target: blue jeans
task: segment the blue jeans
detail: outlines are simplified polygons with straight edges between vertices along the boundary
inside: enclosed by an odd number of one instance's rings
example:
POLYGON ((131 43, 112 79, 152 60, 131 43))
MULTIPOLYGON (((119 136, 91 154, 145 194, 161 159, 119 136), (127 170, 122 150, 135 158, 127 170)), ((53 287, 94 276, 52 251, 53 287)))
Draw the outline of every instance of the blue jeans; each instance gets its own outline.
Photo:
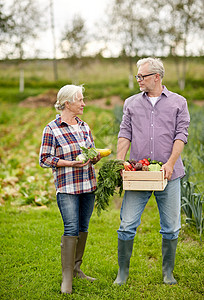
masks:
MULTIPOLYGON (((160 217, 160 224, 161 228, 160 232, 163 238, 172 240, 178 238, 179 230, 181 226, 180 215, 180 178, 174 179, 176 180, 169 181, 164 191, 155 191, 154 193, 159 211, 160 217)), ((126 191, 124 195, 123 202, 121 208, 120 216, 121 222, 120 227, 118 231, 118 238, 122 240, 129 240, 134 239, 136 232, 137 228, 141 222, 141 216, 148 201, 151 196, 152 191, 126 191)))
POLYGON ((63 220, 64 226, 64 235, 67 236, 78 236, 80 231, 81 232, 88 232, 89 222, 93 211, 95 198, 95 194, 93 193, 74 194, 62 193, 57 193, 57 203, 63 220))

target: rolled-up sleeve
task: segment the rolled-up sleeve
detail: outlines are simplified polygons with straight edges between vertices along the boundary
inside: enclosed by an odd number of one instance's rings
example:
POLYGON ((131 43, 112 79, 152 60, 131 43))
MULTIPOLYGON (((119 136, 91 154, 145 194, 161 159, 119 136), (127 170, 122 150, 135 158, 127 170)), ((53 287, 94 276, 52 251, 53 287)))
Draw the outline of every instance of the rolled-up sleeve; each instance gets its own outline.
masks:
POLYGON ((179 110, 177 115, 176 130, 174 141, 178 139, 183 141, 186 145, 187 141, 188 135, 188 129, 190 122, 190 117, 187 105, 187 102, 184 98, 184 102, 180 110, 179 110))
POLYGON ((48 167, 55 168, 56 168, 59 158, 55 156, 55 152, 56 146, 55 138, 53 134, 52 129, 48 126, 46 126, 43 132, 42 141, 40 150, 39 161, 40 166, 44 168, 50 168, 48 167))
POLYGON ((123 112, 123 118, 120 126, 120 130, 118 136, 118 138, 120 138, 122 137, 127 139, 131 141, 132 139, 132 132, 131 117, 129 112, 129 108, 127 106, 127 99, 124 105, 123 112))

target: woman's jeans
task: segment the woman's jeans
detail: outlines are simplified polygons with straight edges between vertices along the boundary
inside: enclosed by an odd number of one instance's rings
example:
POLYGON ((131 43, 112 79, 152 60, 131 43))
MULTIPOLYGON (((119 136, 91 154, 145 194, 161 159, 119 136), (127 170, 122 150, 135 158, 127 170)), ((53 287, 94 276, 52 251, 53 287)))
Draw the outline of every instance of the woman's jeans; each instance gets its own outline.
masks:
MULTIPOLYGON (((159 211, 160 217, 160 224, 161 228, 160 232, 163 238, 172 240, 178 238, 179 231, 181 222, 180 221, 180 178, 170 181, 169 181, 164 191, 155 191, 154 193, 159 211)), ((134 239, 136 232, 137 228, 141 222, 141 216, 148 201, 151 196, 152 191, 126 191, 124 195, 123 201, 120 214, 121 222, 120 227, 118 231, 118 238, 122 240, 129 240, 134 239)))
POLYGON ((86 232, 88 231, 89 223, 93 210, 94 206, 95 194, 93 193, 73 194, 61 193, 57 193, 57 203, 63 220, 64 226, 64 235, 67 236, 78 236, 80 231, 81 232, 86 232))

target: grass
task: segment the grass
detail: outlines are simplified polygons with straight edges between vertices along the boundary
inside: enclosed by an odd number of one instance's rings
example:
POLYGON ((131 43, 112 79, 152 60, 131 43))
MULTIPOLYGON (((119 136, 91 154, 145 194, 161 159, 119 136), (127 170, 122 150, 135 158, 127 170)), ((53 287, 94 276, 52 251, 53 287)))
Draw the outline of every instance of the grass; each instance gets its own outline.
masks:
MULTIPOLYGON (((194 232, 189 235, 187 225, 182 227, 176 257, 175 276, 179 284, 175 286, 167 286, 162 283, 161 259, 161 239, 158 213, 153 196, 149 202, 143 214, 142 223, 135 238, 133 254, 131 260, 130 275, 126 285, 119 287, 112 285, 117 273, 117 231, 119 224, 119 209, 115 208, 114 201, 108 211, 104 212, 98 217, 95 210, 91 219, 88 240, 84 260, 83 269, 86 273, 98 278, 97 282, 91 283, 77 279, 73 280, 73 294, 68 296, 60 294, 61 273, 60 250, 60 239, 63 232, 62 221, 55 201, 49 208, 35 208, 29 207, 17 208, 7 205, 0 208, 1 219, 1 278, 0 297, 5 300, 12 299, 119 299, 202 299, 203 288, 202 284, 204 279, 203 268, 204 270, 203 250, 194 232)), ((118 206, 122 199, 114 199, 118 206)))

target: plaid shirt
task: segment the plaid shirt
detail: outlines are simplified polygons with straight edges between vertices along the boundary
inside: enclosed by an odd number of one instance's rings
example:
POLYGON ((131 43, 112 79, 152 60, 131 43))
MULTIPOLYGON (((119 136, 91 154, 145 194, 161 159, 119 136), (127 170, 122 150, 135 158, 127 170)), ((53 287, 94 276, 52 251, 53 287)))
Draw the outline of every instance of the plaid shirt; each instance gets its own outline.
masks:
POLYGON ((84 122, 77 117, 76 119, 78 123, 79 127, 79 132, 74 132, 71 126, 65 122, 61 121, 61 116, 58 115, 55 120, 51 121, 44 129, 43 134, 39 160, 40 166, 44 168, 48 168, 51 167, 53 172, 56 191, 62 193, 78 194, 90 192, 94 191, 96 188, 96 177, 94 167, 90 162, 87 166, 78 168, 72 167, 56 167, 59 159, 67 160, 71 161, 76 160, 77 155, 81 154, 80 144, 81 146, 83 144, 86 148, 94 147, 94 143, 92 135, 89 126, 84 122))

